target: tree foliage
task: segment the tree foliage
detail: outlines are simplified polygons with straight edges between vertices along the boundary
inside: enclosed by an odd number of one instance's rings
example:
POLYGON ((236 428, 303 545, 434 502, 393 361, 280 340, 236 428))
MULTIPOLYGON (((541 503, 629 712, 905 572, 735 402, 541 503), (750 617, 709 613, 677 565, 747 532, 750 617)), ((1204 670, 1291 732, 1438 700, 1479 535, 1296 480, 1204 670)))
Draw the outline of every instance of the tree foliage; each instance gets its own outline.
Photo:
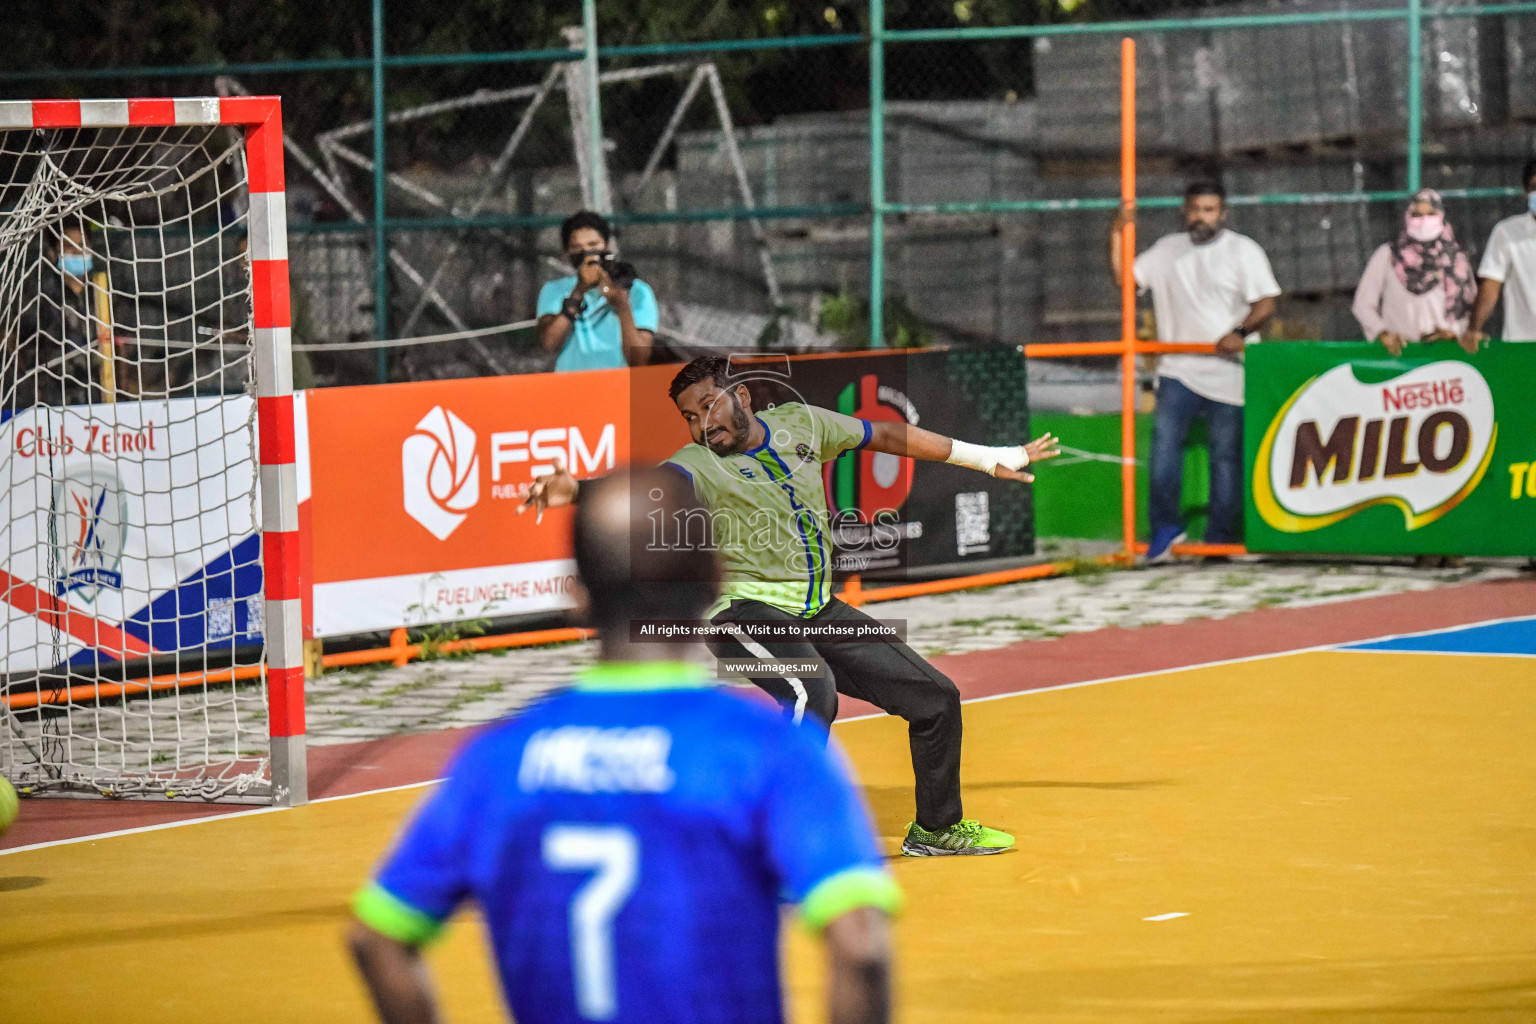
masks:
MULTIPOLYGON (((370 0, 107 0, 11 0, 0 44, 0 67, 13 71, 156 67, 369 57, 371 51, 370 0)), ((836 0, 600 0, 599 37, 605 46, 866 33, 868 4, 836 0)), ((468 53, 565 47, 561 28, 582 23, 580 0, 460 0, 454 3, 386 0, 385 51, 391 55, 468 53)), ((862 110, 869 104, 866 49, 855 45, 715 53, 737 122, 748 125, 803 111, 862 110)), ((892 99, 976 99, 1028 94, 1030 76, 1027 40, 890 46, 887 55, 887 96, 892 99)), ((887 0, 887 25, 892 28, 979 26, 1145 15, 1170 8, 1169 0, 887 0)), ((370 116, 371 71, 360 69, 244 75, 248 88, 283 95, 286 122, 300 137, 370 116)), ((386 102, 393 109, 475 91, 537 81, 547 65, 536 63, 470 63, 390 70, 386 102)), ((213 87, 209 77, 148 74, 124 77, 0 82, 0 93, 8 97, 207 94, 213 87)), ((491 136, 504 134, 504 124, 479 126, 473 117, 448 116, 390 133, 391 163, 481 151, 491 136)), ((618 92, 604 119, 611 133, 655 137, 669 114, 676 87, 655 83, 618 92)))

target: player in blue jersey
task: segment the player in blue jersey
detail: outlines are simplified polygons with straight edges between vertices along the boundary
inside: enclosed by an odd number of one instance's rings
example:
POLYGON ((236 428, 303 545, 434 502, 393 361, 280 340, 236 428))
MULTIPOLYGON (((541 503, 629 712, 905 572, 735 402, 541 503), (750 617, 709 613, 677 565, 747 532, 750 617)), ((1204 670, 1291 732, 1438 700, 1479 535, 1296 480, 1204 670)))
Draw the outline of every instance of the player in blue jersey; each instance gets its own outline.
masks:
POLYGON ((670 471, 650 469, 590 483, 577 514, 574 541, 578 570, 602 645, 601 661, 574 684, 472 740, 357 898, 350 944, 382 1017, 390 1024, 437 1021, 435 1000, 419 953, 463 902, 473 899, 485 918, 508 1005, 517 1021, 540 1024, 588 1021, 747 1024, 783 1021, 778 961, 779 899, 795 901, 806 924, 823 932, 830 960, 829 997, 832 1024, 878 1024, 889 1019, 888 916, 900 902, 862 802, 838 756, 815 735, 769 710, 714 688, 698 665, 676 661, 678 647, 631 642, 631 618, 696 619, 715 597, 720 571, 711 552, 699 548, 661 550, 647 543, 648 515, 685 516, 700 508, 667 484, 670 471))

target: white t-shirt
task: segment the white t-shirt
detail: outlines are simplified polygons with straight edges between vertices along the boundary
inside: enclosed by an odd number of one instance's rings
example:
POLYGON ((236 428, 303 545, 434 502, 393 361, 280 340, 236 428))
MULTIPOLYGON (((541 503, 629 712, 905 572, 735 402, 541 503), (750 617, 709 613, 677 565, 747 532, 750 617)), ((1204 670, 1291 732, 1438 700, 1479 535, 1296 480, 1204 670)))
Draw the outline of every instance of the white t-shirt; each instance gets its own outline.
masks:
POLYGON ((1503 282, 1504 325, 1503 338, 1507 341, 1536 341, 1536 215, 1522 213, 1499 222, 1491 232, 1478 272, 1478 277, 1503 282))
MULTIPOLYGON (((1210 344, 1239 327, 1255 301, 1282 294, 1266 255, 1256 241, 1225 228, 1211 242, 1196 246, 1185 232, 1165 236, 1135 259, 1134 276, 1139 289, 1152 295, 1160 341, 1210 344)), ((1165 355, 1159 361, 1158 376, 1176 379, 1205 398, 1232 405, 1243 405, 1243 364, 1233 358, 1214 355, 1165 355)))

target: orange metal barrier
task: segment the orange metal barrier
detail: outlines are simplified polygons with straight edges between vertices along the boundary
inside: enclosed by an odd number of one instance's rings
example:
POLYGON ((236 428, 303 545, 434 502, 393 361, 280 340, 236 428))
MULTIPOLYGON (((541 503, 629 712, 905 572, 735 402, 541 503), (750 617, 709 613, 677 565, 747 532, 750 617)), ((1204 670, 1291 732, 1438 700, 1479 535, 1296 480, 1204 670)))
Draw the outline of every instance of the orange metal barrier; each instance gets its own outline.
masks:
MULTIPOLYGON (((1095 342, 1034 343, 1022 346, 1024 354, 1030 358, 1074 357, 1108 355, 1122 355, 1126 349, 1124 341, 1101 341, 1095 342)), ((1133 338, 1132 354, 1214 354, 1217 350, 1214 344, 1177 343, 1138 341, 1133 338)))
MULTIPOLYGON (((1059 575, 1069 571, 1079 563, 1064 561, 959 577, 907 584, 898 584, 871 590, 864 589, 859 576, 850 577, 839 596, 844 602, 856 607, 871 603, 911 598, 970 589, 976 589, 1059 575)), ((1115 554, 1092 559, 1093 564, 1113 564, 1124 561, 1124 555, 1115 554)))
POLYGON ((187 686, 198 686, 261 678, 264 666, 238 666, 233 668, 203 672, 152 676, 142 679, 119 682, 96 682, 8 695, 3 700, 12 711, 38 707, 139 695, 187 686))
MULTIPOLYGON (((262 678, 262 666, 240 666, 230 669, 154 676, 120 682, 99 682, 7 695, 4 703, 13 710, 136 696, 178 688, 209 685, 262 678)), ((468 638, 427 645, 406 643, 406 629, 393 630, 389 647, 335 653, 321 657, 322 667, 331 668, 390 662, 399 667, 421 656, 424 650, 445 654, 506 648, 514 648, 584 640, 593 635, 593 631, 581 628, 558 628, 537 631, 468 638)))
POLYGON ((424 648, 433 652, 450 653, 534 646, 583 640, 592 636, 594 631, 583 628, 565 627, 553 629, 468 638, 427 645, 406 643, 407 631, 403 628, 392 631, 390 647, 343 652, 322 656, 321 663, 324 668, 342 667, 390 662, 398 666, 420 656, 424 648))
MULTIPOLYGON (((1249 552, 1243 544, 1197 543, 1174 544, 1170 549, 1173 554, 1206 557, 1233 557, 1245 555, 1249 552)), ((1135 547, 1138 554, 1144 554, 1149 546, 1145 543, 1137 543, 1135 547)))
MULTIPOLYGON (((1137 341, 1135 334, 1135 294, 1134 273, 1136 225, 1133 219, 1123 226, 1121 256, 1122 344, 1122 489, 1123 551, 1128 558, 1132 557, 1135 541, 1135 364, 1137 341)), ((1135 210, 1136 98, 1135 43, 1131 37, 1122 39, 1121 57, 1122 143, 1121 176, 1122 205, 1124 209, 1135 210)))
MULTIPOLYGON (((1123 225, 1121 236, 1121 339, 1114 341, 1022 345, 1026 358, 1054 358, 1096 356, 1120 356, 1122 376, 1122 464, 1122 561, 1131 561, 1148 546, 1136 541, 1135 531, 1135 356, 1146 354, 1215 354, 1216 345, 1138 341, 1135 330, 1135 286, 1133 269, 1136 253, 1136 225, 1133 218, 1123 225)), ((1121 200, 1123 209, 1134 212, 1136 201, 1136 96, 1135 41, 1129 37, 1122 39, 1121 56, 1121 200)), ((1173 553, 1210 556, 1231 556, 1247 553, 1243 545, 1217 544, 1175 544, 1173 553)))

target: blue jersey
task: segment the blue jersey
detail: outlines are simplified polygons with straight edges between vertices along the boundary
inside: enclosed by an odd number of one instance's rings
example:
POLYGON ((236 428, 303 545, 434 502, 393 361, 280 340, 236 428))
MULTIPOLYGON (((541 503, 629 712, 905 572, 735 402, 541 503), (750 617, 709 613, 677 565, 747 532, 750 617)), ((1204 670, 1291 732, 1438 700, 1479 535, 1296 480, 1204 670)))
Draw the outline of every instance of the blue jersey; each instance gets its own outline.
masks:
POLYGON ((428 798, 354 907, 365 924, 405 943, 427 942, 466 898, 477 902, 487 923, 507 1000, 516 1020, 552 1024, 586 1021, 779 1023, 783 1019, 778 958, 779 901, 790 899, 814 928, 861 905, 893 910, 900 894, 884 866, 863 801, 836 755, 776 712, 714 689, 699 668, 675 663, 603 663, 577 683, 469 743, 441 787, 428 798))

